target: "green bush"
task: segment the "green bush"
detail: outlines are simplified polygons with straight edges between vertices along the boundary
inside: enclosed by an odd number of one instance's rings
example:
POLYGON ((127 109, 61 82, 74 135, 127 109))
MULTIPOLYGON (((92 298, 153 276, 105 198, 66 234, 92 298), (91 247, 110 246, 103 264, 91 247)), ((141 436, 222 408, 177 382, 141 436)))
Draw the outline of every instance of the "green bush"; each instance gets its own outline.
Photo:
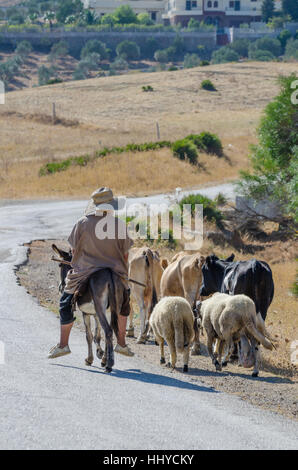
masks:
POLYGON ((166 49, 162 50, 157 50, 154 54, 154 59, 158 62, 163 63, 167 63, 169 60, 168 53, 166 49))
POLYGON ((192 164, 196 164, 198 159, 198 154, 196 145, 194 143, 187 139, 180 139, 182 140, 178 140, 173 144, 172 148, 174 156, 179 158, 181 160, 188 160, 192 164))
POLYGON ((264 37, 257 40, 250 44, 249 49, 249 55, 248 53, 249 58, 253 58, 251 56, 253 52, 258 50, 265 51, 269 51, 274 57, 278 57, 281 53, 282 51, 280 41, 277 39, 272 38, 268 37, 264 37))
POLYGON ((208 80, 203 80, 201 83, 201 88, 208 91, 217 91, 214 85, 211 81, 207 79, 208 80))
POLYGON ((39 86, 47 85, 55 73, 55 68, 53 67, 47 67, 44 65, 42 65, 42 66, 38 68, 38 80, 39 86))
POLYGON ((136 60, 140 58, 140 49, 139 47, 135 42, 126 40, 117 45, 116 50, 116 52, 118 56, 123 58, 126 60, 136 60))
POLYGON ((223 216, 221 212, 217 208, 215 202, 208 198, 200 194, 192 194, 183 198, 179 204, 182 211, 183 205, 187 204, 191 205, 192 216, 196 215, 195 214, 195 205, 203 205, 203 217, 207 219, 210 222, 215 223, 220 228, 222 228, 223 216))
POLYGON ((217 64, 223 63, 234 62, 238 61, 240 57, 238 53, 233 50, 228 46, 224 46, 219 49, 213 52, 212 55, 212 63, 217 64))
POLYGON ((203 132, 199 134, 191 134, 186 137, 187 140, 189 140, 194 143, 197 148, 207 153, 214 154, 220 156, 224 155, 223 154, 223 147, 221 141, 217 135, 209 132, 203 132))
POLYGON ((292 37, 287 43, 285 50, 285 55, 284 55, 286 59, 298 60, 298 39, 294 40, 292 37))
POLYGON ((200 62, 200 61, 199 57, 195 54, 186 54, 184 58, 184 60, 183 64, 184 68, 191 68, 199 66, 200 62))
POLYGON ((148 85, 149 86, 143 86, 142 89, 144 92, 153 92, 154 90, 152 86, 148 85))
POLYGON ((255 51, 250 51, 249 56, 250 59, 258 61, 264 61, 266 62, 271 61, 275 59, 275 57, 270 51, 266 50, 253 50, 255 51))
POLYGON ((210 65, 210 62, 206 60, 201 60, 199 65, 202 66, 206 66, 210 65))
POLYGON ((56 43, 51 47, 50 56, 51 60, 56 60, 57 58, 64 57, 68 54, 69 50, 68 45, 65 41, 60 41, 56 43))
POLYGON ((251 42, 249 39, 238 39, 231 43, 229 47, 241 57, 248 57, 248 54, 249 46, 251 42))
POLYGON ((104 43, 98 40, 89 40, 82 49, 81 52, 81 58, 84 59, 87 55, 88 57, 91 53, 95 53, 99 54, 102 60, 108 59, 109 55, 109 52, 104 43))
POLYGON ((286 47, 286 45, 288 41, 291 37, 291 34, 289 30, 284 30, 278 35, 278 39, 281 45, 282 52, 284 52, 286 47))
POLYGON ((22 57, 27 57, 32 51, 32 46, 30 42, 28 41, 23 41, 19 42, 15 50, 16 54, 22 57))

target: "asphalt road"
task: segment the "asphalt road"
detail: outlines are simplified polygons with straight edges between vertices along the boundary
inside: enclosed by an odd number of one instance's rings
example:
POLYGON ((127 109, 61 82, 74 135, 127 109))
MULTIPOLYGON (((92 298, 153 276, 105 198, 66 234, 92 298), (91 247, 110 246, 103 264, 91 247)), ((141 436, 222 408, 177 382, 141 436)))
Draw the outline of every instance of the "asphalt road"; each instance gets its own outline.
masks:
MULTIPOLYGON (((0 206, 0 338, 5 350, 4 358, 0 356, 0 394, 1 398, 0 417, 0 449, 233 449, 297 449, 298 428, 297 424, 278 415, 258 409, 235 397, 220 393, 197 383, 191 384, 159 368, 145 364, 136 358, 127 358, 117 355, 115 367, 111 375, 105 374, 97 361, 93 367, 85 367, 86 344, 84 335, 77 329, 73 330, 71 338, 71 355, 52 361, 47 360, 47 352, 58 340, 59 322, 53 314, 40 306, 16 282, 14 267, 26 259, 26 249, 20 245, 33 239, 65 237, 85 207, 86 202, 77 201, 8 204, 0 206)), ((226 187, 226 194, 231 194, 231 187, 226 187)))

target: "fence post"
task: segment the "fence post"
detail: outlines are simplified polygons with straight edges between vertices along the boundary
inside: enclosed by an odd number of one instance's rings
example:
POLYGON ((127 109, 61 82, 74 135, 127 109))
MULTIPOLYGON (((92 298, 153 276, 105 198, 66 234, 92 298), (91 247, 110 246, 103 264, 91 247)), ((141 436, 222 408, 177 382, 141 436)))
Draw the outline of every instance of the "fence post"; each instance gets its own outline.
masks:
POLYGON ((160 123, 156 122, 156 126, 157 136, 157 140, 160 140, 160 129, 159 124, 160 123))
POLYGON ((56 122, 56 107, 54 102, 52 105, 52 121, 54 125, 56 122))

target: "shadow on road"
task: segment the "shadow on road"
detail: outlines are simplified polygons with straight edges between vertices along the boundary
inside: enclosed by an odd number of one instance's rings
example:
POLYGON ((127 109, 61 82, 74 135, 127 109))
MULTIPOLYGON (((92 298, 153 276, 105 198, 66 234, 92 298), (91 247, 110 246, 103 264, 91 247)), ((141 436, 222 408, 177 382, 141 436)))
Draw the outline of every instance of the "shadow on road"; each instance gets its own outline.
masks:
MULTIPOLYGON (((146 372, 144 372, 139 369, 133 369, 123 370, 113 369, 110 377, 116 377, 120 379, 124 379, 140 381, 140 382, 154 384, 196 391, 212 393, 220 393, 212 388, 194 384, 170 377, 166 375, 162 375, 146 372)), ((86 372, 107 375, 105 371, 96 366, 92 366, 89 368, 82 368, 74 366, 58 364, 56 363, 51 365, 54 366, 75 369, 86 372)))

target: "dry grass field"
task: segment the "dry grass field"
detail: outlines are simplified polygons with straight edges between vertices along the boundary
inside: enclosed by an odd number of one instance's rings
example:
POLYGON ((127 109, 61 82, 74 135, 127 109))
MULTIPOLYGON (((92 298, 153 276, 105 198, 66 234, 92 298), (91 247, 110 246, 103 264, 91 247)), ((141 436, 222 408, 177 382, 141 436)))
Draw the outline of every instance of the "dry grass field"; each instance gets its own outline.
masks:
POLYGON ((0 198, 35 197, 86 197, 96 186, 110 185, 118 192, 133 194, 145 192, 169 190, 178 186, 191 187, 210 182, 231 180, 237 177, 239 169, 248 167, 249 145, 256 141, 256 130, 263 108, 278 92, 277 77, 281 74, 289 74, 296 69, 295 64, 287 63, 245 63, 216 65, 172 72, 138 73, 113 77, 107 77, 11 92, 6 94, 6 104, 0 107, 0 198), (138 154, 124 154, 120 156, 109 156, 83 168, 73 168, 63 173, 47 177, 38 177, 38 170, 43 163, 93 152, 105 146, 114 146, 156 140, 156 121, 160 124, 161 139, 173 140, 205 130, 217 133, 223 142, 226 158, 221 159, 204 155, 199 156, 201 165, 197 168, 174 159, 168 150, 138 154), (218 91, 210 92, 199 89, 201 81, 207 78, 211 79, 218 91), (59 124, 53 125, 51 121, 52 105, 55 101, 59 124), (143 93, 142 85, 152 85, 153 93, 143 93), (26 181, 26 190, 19 185, 20 180, 26 181))

